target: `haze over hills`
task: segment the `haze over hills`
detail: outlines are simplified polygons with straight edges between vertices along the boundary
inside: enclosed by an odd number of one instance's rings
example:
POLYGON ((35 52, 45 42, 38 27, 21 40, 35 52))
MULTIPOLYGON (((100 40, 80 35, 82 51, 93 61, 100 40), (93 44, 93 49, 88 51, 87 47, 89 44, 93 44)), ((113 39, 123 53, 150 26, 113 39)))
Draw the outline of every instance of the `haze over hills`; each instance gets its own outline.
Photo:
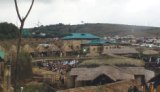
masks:
POLYGON ((60 24, 53 25, 43 26, 32 28, 32 32, 40 33, 41 32, 45 33, 49 36, 55 37, 56 36, 61 37, 70 33, 75 33, 73 32, 82 33, 90 33, 100 36, 113 36, 117 35, 122 36, 129 35, 133 35, 137 37, 158 37, 160 34, 160 27, 156 27, 140 26, 131 25, 115 24, 110 24, 94 23, 96 24, 92 23, 75 25, 65 25, 60 23, 60 24))

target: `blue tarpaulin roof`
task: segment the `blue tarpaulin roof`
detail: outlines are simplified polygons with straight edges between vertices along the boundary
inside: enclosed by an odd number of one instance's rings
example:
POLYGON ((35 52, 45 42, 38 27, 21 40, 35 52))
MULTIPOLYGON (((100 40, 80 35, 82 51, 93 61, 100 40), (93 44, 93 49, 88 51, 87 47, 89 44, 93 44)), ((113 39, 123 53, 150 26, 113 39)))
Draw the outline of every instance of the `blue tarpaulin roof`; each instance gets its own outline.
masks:
POLYGON ((100 39, 100 37, 94 35, 89 33, 73 33, 69 34, 69 35, 62 38, 63 40, 67 40, 78 39, 100 39))

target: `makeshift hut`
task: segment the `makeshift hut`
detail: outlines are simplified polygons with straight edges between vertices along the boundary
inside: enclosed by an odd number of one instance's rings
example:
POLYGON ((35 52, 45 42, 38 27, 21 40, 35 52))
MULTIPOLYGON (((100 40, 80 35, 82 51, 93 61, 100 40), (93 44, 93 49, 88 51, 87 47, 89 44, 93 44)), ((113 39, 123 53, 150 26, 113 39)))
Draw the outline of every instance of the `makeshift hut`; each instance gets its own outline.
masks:
POLYGON ((47 48, 48 55, 51 56, 60 56, 60 49, 54 44, 49 44, 47 48))
POLYGON ((159 52, 154 50, 147 50, 143 51, 143 54, 146 55, 155 55, 159 54, 159 52))
POLYGON ((30 53, 30 54, 32 57, 36 56, 36 53, 33 47, 32 48, 29 44, 25 44, 27 45, 24 45, 22 49, 26 52, 30 53))
POLYGON ((35 48, 37 50, 35 50, 38 56, 42 57, 47 56, 47 49, 44 47, 46 46, 44 46, 40 44, 35 48))
POLYGON ((35 52, 33 48, 28 44, 27 44, 23 46, 23 50, 29 53, 31 53, 35 52))
POLYGON ((144 50, 142 54, 142 58, 146 63, 146 67, 150 67, 155 66, 153 67, 158 66, 159 66, 159 61, 160 63, 159 59, 160 61, 159 52, 158 51, 150 49, 146 50, 144 50))
POLYGON ((68 43, 64 43, 62 47, 62 51, 65 57, 66 56, 71 56, 74 52, 72 45, 71 45, 68 43))
POLYGON ((134 79, 136 79, 139 83, 140 84, 144 84, 151 78, 155 76, 155 73, 153 71, 145 69, 144 67, 123 67, 121 68, 128 72, 132 74, 134 74, 134 79))
POLYGON ((72 84, 71 82, 72 86, 71 84, 72 87, 87 86, 95 85, 104 84, 110 83, 122 80, 136 79, 141 82, 138 83, 144 82, 142 80, 148 79, 154 76, 154 72, 147 70, 146 70, 143 68, 139 68, 138 67, 139 71, 135 69, 137 69, 137 67, 130 67, 128 70, 126 66, 126 68, 122 68, 114 66, 99 66, 101 67, 91 68, 73 68, 70 73, 72 84), (140 77, 141 78, 142 75, 144 79, 140 79, 139 79, 139 75, 140 77), (134 72, 135 71, 137 72, 134 72))

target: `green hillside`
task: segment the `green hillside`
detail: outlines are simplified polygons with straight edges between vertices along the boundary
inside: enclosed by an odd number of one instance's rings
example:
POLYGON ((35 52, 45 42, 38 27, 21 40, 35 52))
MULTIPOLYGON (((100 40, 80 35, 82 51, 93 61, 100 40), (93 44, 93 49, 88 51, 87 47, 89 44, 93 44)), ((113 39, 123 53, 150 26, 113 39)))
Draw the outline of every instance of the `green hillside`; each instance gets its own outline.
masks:
POLYGON ((139 26, 129 25, 113 24, 103 24, 99 23, 95 24, 89 24, 73 25, 66 25, 59 23, 61 24, 53 25, 43 26, 37 27, 30 29, 33 31, 31 32, 40 33, 42 32, 45 33, 49 36, 54 37, 58 37, 56 36, 61 37, 67 35, 67 34, 76 32, 81 33, 90 33, 100 36, 113 36, 117 35, 121 36, 128 35, 134 35, 138 37, 151 37, 155 36, 157 37, 160 33, 160 29, 159 27, 155 27, 139 26))

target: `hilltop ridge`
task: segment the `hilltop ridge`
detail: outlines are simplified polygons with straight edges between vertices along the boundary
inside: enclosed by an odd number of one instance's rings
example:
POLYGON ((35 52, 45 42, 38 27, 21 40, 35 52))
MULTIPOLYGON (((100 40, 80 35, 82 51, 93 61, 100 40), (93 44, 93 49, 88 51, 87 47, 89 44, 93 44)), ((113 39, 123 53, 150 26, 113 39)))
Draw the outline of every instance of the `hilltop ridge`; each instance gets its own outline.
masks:
POLYGON ((139 26, 133 25, 116 24, 112 24, 92 23, 85 24, 71 25, 65 25, 61 23, 60 24, 52 25, 43 26, 32 28, 31 27, 32 32, 40 33, 43 32, 41 33, 45 33, 49 36, 47 37, 56 37, 54 36, 62 37, 70 33, 90 33, 100 36, 113 36, 117 35, 122 36, 129 35, 133 35, 137 37, 155 37, 159 36, 160 32, 160 28, 158 27, 139 26))

